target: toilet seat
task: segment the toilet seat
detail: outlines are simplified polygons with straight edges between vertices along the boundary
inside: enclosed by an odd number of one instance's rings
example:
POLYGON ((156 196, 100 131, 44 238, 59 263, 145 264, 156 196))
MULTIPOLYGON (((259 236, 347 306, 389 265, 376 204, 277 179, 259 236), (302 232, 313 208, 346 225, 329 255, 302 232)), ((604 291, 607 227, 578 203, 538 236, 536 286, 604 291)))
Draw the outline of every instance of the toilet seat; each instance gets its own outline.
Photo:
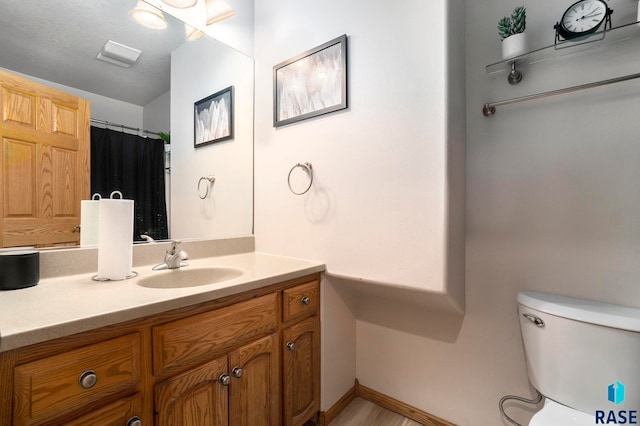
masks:
POLYGON ((527 426, 593 426, 595 423, 595 416, 567 407, 547 398, 545 400, 544 407, 533 416, 527 426))

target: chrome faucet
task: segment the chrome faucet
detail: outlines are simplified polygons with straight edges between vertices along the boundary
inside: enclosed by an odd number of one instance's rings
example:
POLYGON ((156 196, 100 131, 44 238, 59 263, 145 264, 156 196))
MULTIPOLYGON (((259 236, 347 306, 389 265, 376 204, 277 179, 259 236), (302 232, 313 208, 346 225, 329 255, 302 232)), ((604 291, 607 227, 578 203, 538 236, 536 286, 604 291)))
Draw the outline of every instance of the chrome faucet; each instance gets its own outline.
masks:
POLYGON ((188 254, 183 250, 178 250, 177 246, 180 244, 180 241, 170 240, 169 245, 166 251, 165 255, 164 262, 153 267, 153 270, 175 269, 189 265, 184 261, 188 259, 188 254))
POLYGON ((148 243, 152 243, 155 242, 155 239, 152 237, 146 234, 141 234, 140 237, 142 240, 148 243))

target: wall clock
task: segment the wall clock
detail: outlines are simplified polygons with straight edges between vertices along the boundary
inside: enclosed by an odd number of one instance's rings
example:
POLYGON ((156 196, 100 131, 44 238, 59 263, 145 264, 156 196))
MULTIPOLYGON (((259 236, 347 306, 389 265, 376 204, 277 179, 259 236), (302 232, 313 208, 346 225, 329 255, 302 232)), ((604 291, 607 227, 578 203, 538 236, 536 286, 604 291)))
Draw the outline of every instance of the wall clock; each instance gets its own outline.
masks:
POLYGON ((566 40, 572 39, 588 35, 597 31, 604 22, 606 30, 607 24, 611 29, 611 21, 610 17, 613 12, 604 0, 580 0, 570 6, 564 13, 560 21, 553 26, 556 31, 556 41, 561 37, 566 40))

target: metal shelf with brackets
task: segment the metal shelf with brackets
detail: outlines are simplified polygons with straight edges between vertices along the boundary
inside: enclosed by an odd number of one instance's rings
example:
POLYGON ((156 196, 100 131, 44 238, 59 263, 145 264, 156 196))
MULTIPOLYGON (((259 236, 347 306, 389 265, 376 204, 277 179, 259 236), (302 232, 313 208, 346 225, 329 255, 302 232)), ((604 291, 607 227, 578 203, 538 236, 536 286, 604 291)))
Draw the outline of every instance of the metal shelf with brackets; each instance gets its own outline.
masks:
POLYGON ((547 62, 559 57, 564 57, 591 49, 596 50, 615 44, 626 42, 640 36, 640 22, 633 22, 631 23, 611 28, 606 28, 593 33, 586 36, 569 40, 557 40, 552 44, 541 47, 530 51, 524 54, 507 60, 503 60, 490 64, 486 66, 486 72, 491 76, 506 76, 510 84, 516 84, 522 79, 522 75, 518 69, 518 67, 525 64, 530 65, 547 62))

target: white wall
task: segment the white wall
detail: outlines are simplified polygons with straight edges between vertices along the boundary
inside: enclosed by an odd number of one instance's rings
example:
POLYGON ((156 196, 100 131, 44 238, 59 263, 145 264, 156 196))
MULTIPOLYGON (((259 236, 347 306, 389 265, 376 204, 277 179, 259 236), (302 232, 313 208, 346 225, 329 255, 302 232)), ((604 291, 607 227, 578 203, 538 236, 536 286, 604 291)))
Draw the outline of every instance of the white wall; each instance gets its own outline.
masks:
POLYGON ((138 128, 141 128, 143 123, 143 107, 89 92, 35 77, 16 72, 11 70, 6 70, 16 74, 21 75, 34 81, 65 92, 89 101, 91 110, 91 118, 112 122, 138 128))
POLYGON ((447 188, 445 86, 444 44, 425 42, 431 37, 443 37, 445 7, 428 5, 420 1, 409 1, 403 6, 387 10, 388 3, 379 1, 317 3, 277 1, 256 5, 256 228, 261 248, 280 253, 321 259, 327 262, 330 273, 359 277, 438 292, 444 290, 445 229, 447 188), (348 110, 275 129, 272 124, 272 66, 344 33, 348 34, 350 106, 348 110), (287 175, 293 164, 310 161, 314 170, 314 186, 306 196, 294 196, 287 187, 287 175), (423 16, 435 14, 429 27, 424 25, 423 16))
MULTIPOLYGON (((180 238, 219 238, 251 235, 253 228, 253 65, 252 59, 209 37, 184 44, 172 53, 171 74, 171 233, 180 238), (234 139, 194 148, 194 103, 231 85, 234 85, 234 139), (216 180, 205 200, 199 200, 197 186, 201 176, 215 175, 216 180)), ((205 186, 201 187, 203 196, 205 186)))
MULTIPOLYGON (((639 145, 640 124, 638 120, 640 87, 636 81, 499 109, 493 118, 485 118, 480 111, 484 103, 565 87, 637 72, 639 61, 638 48, 627 43, 604 51, 593 51, 524 67, 524 80, 517 86, 509 86, 505 76, 489 77, 483 67, 500 58, 500 43, 496 31, 496 21, 522 3, 527 7, 527 32, 532 39, 532 46, 542 46, 553 42, 553 25, 572 2, 532 1, 521 3, 505 0, 487 2, 467 2, 467 259, 467 311, 459 337, 453 346, 419 340, 406 348, 425 357, 441 353, 447 358, 440 370, 433 369, 431 383, 425 390, 442 392, 456 402, 444 402, 439 409, 442 415, 461 425, 488 425, 505 424, 498 418, 497 401, 505 394, 533 395, 528 383, 515 303, 516 292, 526 289, 593 299, 639 307, 638 286, 640 236, 639 145), (448 386, 452 376, 461 386, 448 386)), ((627 23, 635 14, 637 2, 610 1, 614 24, 627 23)), ((510 411, 523 422, 530 418, 530 413, 516 407, 510 411)))
POLYGON ((254 0, 231 0, 227 2, 237 11, 235 15, 225 20, 212 25, 207 30, 207 34, 237 50, 249 56, 253 56, 254 42, 254 0))
POLYGON ((167 92, 145 105, 143 109, 143 123, 144 129, 156 132, 170 133, 171 94, 169 90, 167 92))
MULTIPOLYGON (((328 372, 337 377, 359 377, 361 383, 460 425, 487 426, 506 424, 497 411, 498 398, 509 393, 534 396, 528 382, 514 298, 519 290, 538 290, 640 307, 636 282, 640 271, 640 191, 640 155, 639 86, 632 82, 500 109, 492 119, 481 116, 483 103, 637 72, 640 55, 628 44, 523 67, 526 79, 518 86, 509 86, 504 77, 489 77, 484 66, 499 59, 500 42, 496 32, 497 21, 520 4, 505 0, 466 2, 465 25, 451 16, 457 8, 449 4, 449 38, 466 31, 467 129, 466 313, 463 319, 421 309, 408 301, 398 302, 382 298, 364 309, 336 278, 325 281, 323 322, 329 317, 333 324, 323 324, 323 345, 341 343, 323 351, 323 409, 328 408, 348 385, 326 380, 328 372), (340 338, 353 334, 351 320, 356 317, 356 351, 356 366, 338 362, 352 352, 349 344, 332 334, 340 321, 345 327, 340 338), (374 310, 391 312, 386 322, 367 320, 374 310)), ((425 244, 424 227, 415 227, 412 235, 403 234, 392 220, 377 222, 381 211, 389 217, 417 207, 397 194, 399 185, 417 181, 413 167, 396 174, 404 157, 423 158, 395 129, 431 123, 419 98, 419 83, 431 75, 421 70, 424 79, 403 77, 418 86, 406 105, 423 113, 408 125, 401 114, 391 114, 389 127, 381 119, 359 122, 363 104, 379 111, 386 105, 360 91, 368 79, 378 82, 377 94, 404 88, 393 78, 394 64, 408 63, 415 69, 421 62, 405 53, 429 58, 430 68, 440 63, 429 51, 438 38, 428 37, 411 25, 419 17, 431 16, 431 7, 402 1, 394 13, 381 13, 376 2, 340 4, 312 4, 282 1, 256 8, 257 101, 256 106, 256 232, 258 249, 326 260, 330 270, 347 262, 353 268, 364 266, 359 257, 365 251, 352 238, 370 224, 373 228, 364 243, 384 252, 385 241, 379 235, 393 228, 410 247, 425 244), (275 131, 270 126, 270 66, 343 32, 351 34, 352 110, 275 131), (297 161, 311 161, 318 174, 317 192, 304 199, 287 193, 286 172, 297 161), (361 203, 359 222, 354 224, 344 206, 346 194, 361 203), (377 68, 366 61, 376 46, 377 68), (388 40, 400 40, 401 48, 389 50, 388 40), (380 151, 392 147, 380 161, 371 161, 380 151), (315 214, 322 205, 330 206, 325 216, 315 214), (368 202, 369 191, 378 197, 375 206, 368 202), (377 33, 358 32, 364 26, 377 33)), ((531 46, 546 45, 554 40, 552 27, 568 4, 546 0, 526 3, 531 46)), ((612 2, 615 24, 626 23, 635 12, 636 2, 612 2)), ((405 266, 402 262, 381 262, 374 256, 367 265, 372 274, 405 266)), ((512 405, 510 410, 515 418, 525 423, 534 411, 512 405)), ((420 264, 428 250, 421 249, 407 263, 420 264)), ((404 104, 396 103, 392 111, 401 110, 404 104)), ((418 183, 415 194, 425 193, 418 183)))
MULTIPOLYGON (((462 304, 464 271, 462 263, 463 210, 464 96, 464 67, 451 74, 447 74, 446 29, 447 9, 444 2, 428 3, 418 0, 408 0, 392 6, 380 0, 301 2, 279 0, 256 3, 255 57, 256 61, 256 183, 256 242, 258 250, 326 261, 329 273, 323 284, 323 305, 322 320, 323 356, 322 409, 327 409, 352 386, 357 373, 363 385, 370 385, 368 373, 363 381, 356 360, 356 316, 365 316, 372 321, 387 323, 394 318, 376 316, 370 308, 382 298, 402 293, 399 299, 434 299, 450 290, 448 284, 454 286, 458 302, 462 304), (276 129, 272 125, 272 66, 344 33, 348 34, 349 109, 276 129), (305 196, 292 195, 287 186, 287 176, 293 164, 309 161, 315 172, 313 188, 305 196), (384 283, 359 285, 335 276, 344 275, 384 283), (452 234, 460 240, 458 244, 449 246, 446 238, 452 234), (375 296, 363 304, 362 293, 376 292, 375 296), (455 139, 455 149, 448 145, 450 137, 455 139), (454 216, 448 210, 455 205, 458 209, 454 216), (454 156, 460 166, 450 167, 454 156), (447 263, 455 253, 458 262, 447 263), (456 89, 451 89, 450 80, 456 80, 456 89), (446 105, 458 114, 450 116, 446 105), (452 185, 458 185, 458 193, 451 190, 452 185)), ((391 383, 402 380, 393 366, 377 364, 378 376, 391 376, 391 383)), ((452 54, 461 58, 464 51, 462 33, 458 32, 458 50, 452 54)), ((398 299, 392 307, 401 314, 404 306, 398 299)), ((383 392, 392 390, 389 383, 375 388, 383 392)), ((434 301, 440 307, 448 305, 434 301)))
MULTIPOLYGON (((638 110, 638 83, 626 83, 571 95, 498 109, 495 117, 485 118, 480 111, 484 103, 637 72, 638 50, 629 46, 557 59, 548 63, 523 67, 524 81, 518 86, 510 86, 504 77, 488 77, 484 66, 499 59, 501 45, 495 29, 498 19, 520 4, 505 0, 466 3, 467 82, 467 212, 466 313, 457 331, 451 319, 432 319, 441 329, 452 328, 448 332, 410 333, 361 321, 357 323, 357 376, 372 387, 460 425, 487 426, 509 424, 500 418, 496 403, 505 393, 533 397, 528 381, 515 304, 517 291, 528 289, 640 306, 637 288, 640 221, 636 213, 640 207, 638 160, 640 156, 638 110), (380 374, 384 365, 411 366, 411 373, 396 380, 389 374, 380 374)), ((547 0, 527 3, 528 31, 534 47, 553 42, 553 25, 567 5, 547 0)), ((613 3, 615 23, 624 23, 631 3, 613 3)), ((511 404, 510 413, 524 425, 533 411, 511 404)))

